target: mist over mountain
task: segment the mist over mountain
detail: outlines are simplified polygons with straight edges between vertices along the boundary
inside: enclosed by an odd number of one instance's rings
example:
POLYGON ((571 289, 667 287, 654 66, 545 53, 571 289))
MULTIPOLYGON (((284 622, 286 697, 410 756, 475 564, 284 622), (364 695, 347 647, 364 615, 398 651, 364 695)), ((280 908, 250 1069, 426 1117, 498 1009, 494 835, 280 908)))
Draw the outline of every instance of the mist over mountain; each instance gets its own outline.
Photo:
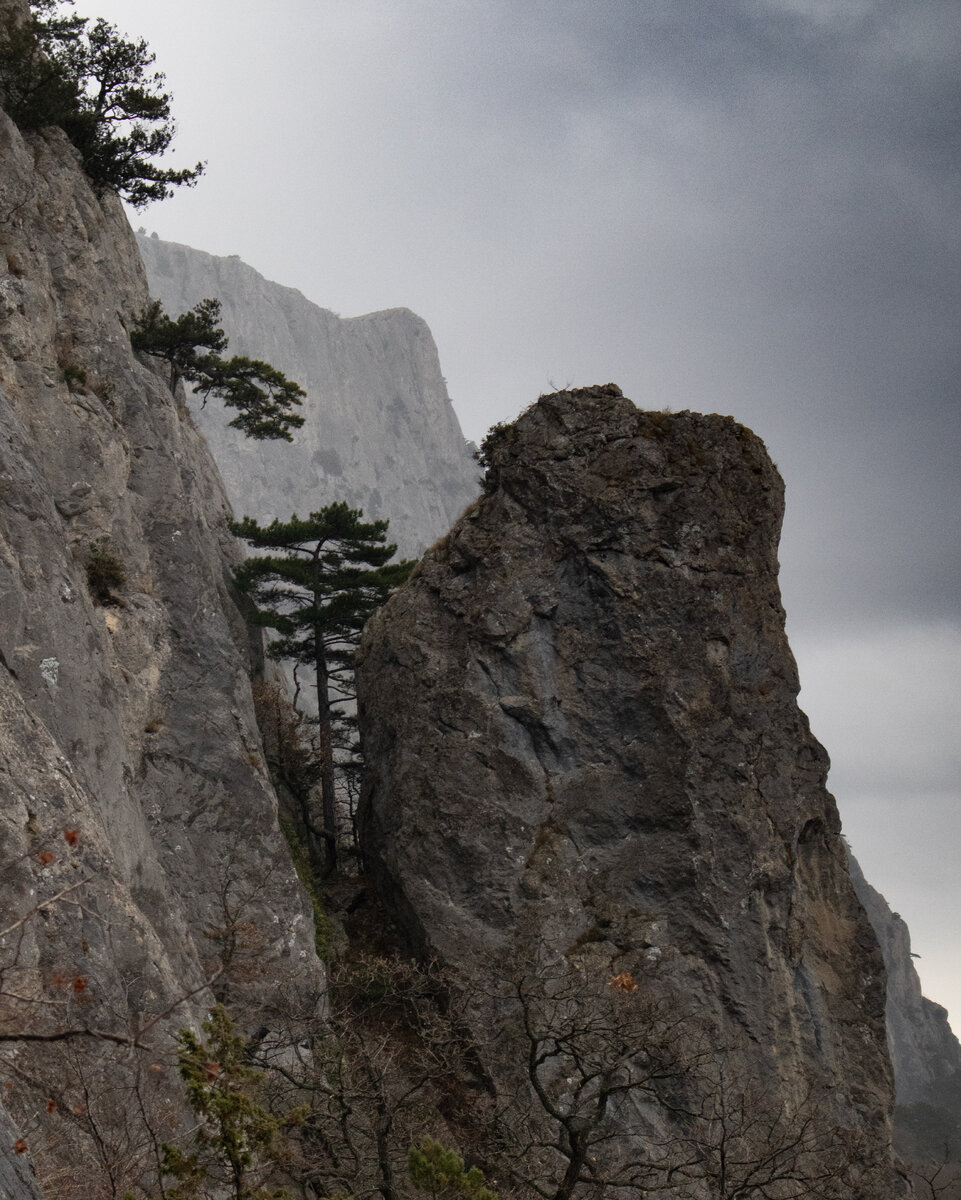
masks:
POLYGON ((345 319, 314 304, 294 289, 268 281, 237 257, 221 257, 147 236, 137 235, 152 295, 175 317, 208 297, 220 300, 231 352, 268 360, 308 392, 302 412, 307 419, 291 445, 252 442, 228 425, 222 409, 191 402, 192 413, 216 460, 235 511, 264 522, 310 512, 338 499, 363 509, 367 518, 386 518, 402 555, 417 555, 444 533, 477 492, 478 471, 448 396, 433 339, 425 322, 407 309, 393 309, 345 319))

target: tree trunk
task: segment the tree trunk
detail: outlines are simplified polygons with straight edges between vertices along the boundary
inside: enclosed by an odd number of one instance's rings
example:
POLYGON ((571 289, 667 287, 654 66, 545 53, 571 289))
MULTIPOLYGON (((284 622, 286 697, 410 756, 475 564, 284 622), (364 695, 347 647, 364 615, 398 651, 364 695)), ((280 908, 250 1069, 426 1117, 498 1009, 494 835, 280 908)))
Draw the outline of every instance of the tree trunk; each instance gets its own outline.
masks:
POLYGON ((322 628, 314 627, 316 683, 318 708, 318 724, 321 776, 321 791, 324 849, 323 878, 329 877, 337 868, 335 782, 333 733, 329 699, 328 674, 322 628))
POLYGON ((378 1099, 375 1123, 375 1134, 379 1174, 378 1190, 384 1200, 398 1200, 394 1179, 390 1152, 389 1137, 391 1117, 383 1096, 378 1099))
POLYGON ((572 1135, 569 1128, 566 1132, 570 1149, 567 1168, 554 1196, 553 1200, 569 1200, 580 1179, 587 1153, 587 1142, 577 1135, 572 1135))

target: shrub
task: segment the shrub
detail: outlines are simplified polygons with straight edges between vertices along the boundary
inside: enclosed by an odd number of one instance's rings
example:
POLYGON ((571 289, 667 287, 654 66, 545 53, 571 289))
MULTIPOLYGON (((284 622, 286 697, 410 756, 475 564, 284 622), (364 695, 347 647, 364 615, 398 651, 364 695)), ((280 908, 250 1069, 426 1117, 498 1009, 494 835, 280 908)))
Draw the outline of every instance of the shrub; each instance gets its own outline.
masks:
POLYGON ((428 1137, 424 1139, 419 1147, 411 1146, 408 1155, 408 1169, 411 1182, 418 1188, 429 1193, 436 1200, 442 1198, 469 1197, 473 1200, 497 1200, 496 1194, 484 1187, 484 1176, 477 1166, 467 1168, 462 1157, 453 1150, 428 1137))
POLYGON ((196 1116, 192 1152, 168 1143, 162 1147, 162 1172, 178 1182, 162 1192, 173 1200, 194 1200, 200 1195, 234 1196, 241 1200, 286 1200, 288 1193, 283 1189, 263 1189, 285 1149, 285 1125, 304 1115, 296 1111, 278 1119, 261 1103, 259 1088, 263 1074, 248 1066, 249 1050, 226 1010, 220 1005, 213 1008, 203 1026, 202 1038, 187 1028, 180 1030, 178 1054, 180 1073, 186 1087, 188 1101, 196 1116))
POLYGON ((115 593, 123 588, 126 582, 126 572, 123 563, 111 550, 109 540, 103 537, 92 545, 85 564, 88 587, 92 596, 97 603, 104 606, 116 604, 117 600, 115 593))
POLYGON ((71 391, 80 391, 87 385, 87 374, 84 368, 73 363, 68 362, 61 366, 64 379, 71 391))

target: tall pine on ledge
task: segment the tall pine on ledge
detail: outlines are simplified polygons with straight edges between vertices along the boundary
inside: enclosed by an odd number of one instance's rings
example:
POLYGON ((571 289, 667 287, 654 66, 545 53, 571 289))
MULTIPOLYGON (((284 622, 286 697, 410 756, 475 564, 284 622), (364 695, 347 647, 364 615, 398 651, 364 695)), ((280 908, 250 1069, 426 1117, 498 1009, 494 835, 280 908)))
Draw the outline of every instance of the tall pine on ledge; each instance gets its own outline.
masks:
POLYGON ((270 657, 292 661, 315 672, 321 788, 322 828, 318 830, 310 819, 305 823, 309 857, 325 878, 337 868, 335 768, 335 731, 349 718, 344 706, 354 699, 353 658, 365 622, 412 570, 414 561, 390 563, 397 546, 386 542, 388 520, 364 522, 362 511, 336 502, 302 519, 295 515, 287 522, 274 521, 263 528, 250 518, 231 523, 231 531, 255 548, 274 552, 248 558, 234 574, 239 588, 253 600, 251 623, 276 630, 280 636, 269 645, 270 657))

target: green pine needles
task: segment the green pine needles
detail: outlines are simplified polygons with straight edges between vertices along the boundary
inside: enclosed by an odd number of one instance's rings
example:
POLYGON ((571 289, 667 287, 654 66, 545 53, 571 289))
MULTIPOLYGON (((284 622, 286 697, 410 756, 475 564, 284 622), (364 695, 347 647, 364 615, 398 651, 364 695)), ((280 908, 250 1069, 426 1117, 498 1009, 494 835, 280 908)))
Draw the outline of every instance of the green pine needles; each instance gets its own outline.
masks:
POLYGON ((197 1200, 201 1197, 229 1196, 234 1200, 288 1200, 286 1190, 264 1187, 284 1150, 286 1128, 296 1124, 305 1114, 296 1109, 280 1120, 259 1103, 256 1093, 262 1074, 248 1066, 246 1046, 225 1009, 219 1005, 212 1010, 203 1025, 203 1038, 185 1028, 179 1032, 179 1068, 197 1123, 191 1152, 169 1144, 163 1146, 162 1173, 177 1182, 163 1191, 167 1200, 197 1200))
POLYGON ((463 1158, 453 1150, 429 1137, 423 1140, 419 1147, 412 1146, 408 1153, 408 1172, 412 1183, 418 1188, 429 1193, 433 1200, 458 1200, 462 1197, 467 1197, 471 1200, 497 1200, 497 1195, 486 1187, 483 1173, 476 1167, 466 1168, 463 1158))
POLYGON ((266 362, 241 356, 224 359, 219 352, 227 348, 228 340, 220 325, 221 303, 215 299, 205 299, 189 311, 176 318, 167 316, 160 301, 153 301, 135 319, 130 340, 135 351, 166 361, 169 367, 169 383, 172 393, 180 380, 193 385, 205 404, 208 396, 215 395, 238 414, 228 423, 255 440, 281 439, 293 441, 291 430, 303 426, 304 418, 293 411, 306 395, 303 389, 266 362))
POLYGON ((314 675, 317 701, 322 824, 309 823, 305 833, 312 864, 322 878, 330 875, 337 867, 335 772, 335 752, 339 736, 352 723, 348 705, 355 699, 353 673, 354 655, 364 624, 413 569, 413 561, 391 562, 397 547, 386 542, 387 520, 363 521, 363 513, 340 501, 302 518, 297 516, 262 527, 249 517, 231 524, 231 530, 257 550, 273 552, 248 558, 234 574, 238 585, 255 603, 251 623, 276 630, 278 636, 269 646, 270 655, 304 667, 314 675))
POLYGON ((63 14, 73 0, 32 0, 30 15, 24 20, 9 10, 0 21, 0 103, 24 132, 51 126, 60 126, 81 154, 83 168, 98 191, 115 191, 137 208, 170 195, 176 186, 193 185, 204 171, 202 162, 181 171, 160 167, 156 161, 168 150, 176 129, 171 116, 171 95, 164 90, 165 77, 152 69, 155 58, 143 40, 126 40, 110 22, 63 14))
POLYGON ((122 590, 126 582, 126 570, 122 561, 112 549, 108 538, 100 538, 91 545, 85 564, 85 569, 88 587, 96 604, 103 606, 111 606, 119 603, 116 593, 122 590))

